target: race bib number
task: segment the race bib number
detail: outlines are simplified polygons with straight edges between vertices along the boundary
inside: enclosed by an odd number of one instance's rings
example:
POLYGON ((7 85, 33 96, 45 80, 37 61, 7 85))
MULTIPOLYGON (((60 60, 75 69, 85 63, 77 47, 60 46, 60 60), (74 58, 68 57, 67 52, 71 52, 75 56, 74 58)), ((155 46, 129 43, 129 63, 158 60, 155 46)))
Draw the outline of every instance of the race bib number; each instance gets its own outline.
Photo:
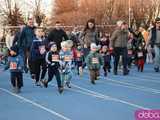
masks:
POLYGON ((52 55, 52 62, 58 62, 59 60, 59 55, 52 55))
POLYGON ((138 52, 138 57, 143 57, 143 52, 138 52))
POLYGON ((132 55, 133 51, 132 53, 132 50, 128 50, 128 55, 132 55))
POLYGON ((13 62, 11 62, 10 65, 10 69, 14 70, 17 69, 17 63, 13 62))
POLYGON ((64 61, 68 62, 71 61, 72 61, 72 56, 70 55, 71 56, 66 56, 64 57, 64 61))
POLYGON ((40 54, 44 54, 46 52, 45 47, 46 46, 40 46, 39 48, 40 54))
POLYGON ((94 64, 98 64, 99 63, 98 58, 92 58, 92 63, 94 64))

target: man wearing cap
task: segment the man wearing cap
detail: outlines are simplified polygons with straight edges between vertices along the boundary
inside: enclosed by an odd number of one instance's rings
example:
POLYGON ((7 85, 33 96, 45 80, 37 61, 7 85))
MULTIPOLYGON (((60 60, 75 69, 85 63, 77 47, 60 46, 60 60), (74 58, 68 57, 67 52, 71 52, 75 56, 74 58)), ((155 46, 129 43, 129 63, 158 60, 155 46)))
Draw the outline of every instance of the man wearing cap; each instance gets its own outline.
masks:
POLYGON ((150 32, 148 44, 147 45, 151 44, 152 47, 154 47, 155 53, 155 65, 154 66, 155 72, 159 72, 160 64, 160 17, 157 17, 155 20, 156 24, 155 27, 152 28, 150 32))
POLYGON ((118 21, 117 24, 117 28, 113 33, 111 37, 111 39, 110 46, 112 50, 113 48, 114 54, 114 74, 117 75, 118 63, 119 63, 120 55, 122 55, 123 63, 123 75, 127 75, 129 72, 129 71, 127 67, 127 50, 128 34, 128 25, 123 21, 118 21))

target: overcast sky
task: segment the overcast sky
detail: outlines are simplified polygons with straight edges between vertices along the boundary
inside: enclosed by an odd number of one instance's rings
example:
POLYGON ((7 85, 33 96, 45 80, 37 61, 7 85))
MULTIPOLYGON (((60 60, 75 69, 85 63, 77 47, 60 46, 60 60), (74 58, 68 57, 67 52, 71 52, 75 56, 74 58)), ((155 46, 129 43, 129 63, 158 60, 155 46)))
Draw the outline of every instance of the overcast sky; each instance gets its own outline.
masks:
MULTIPOLYGON (((35 0, 11 0, 14 4, 14 1, 16 1, 22 11, 27 14, 27 13, 31 13, 33 11, 35 4, 35 0)), ((42 6, 41 6, 44 13, 45 11, 45 14, 50 15, 50 14, 52 10, 53 5, 52 5, 54 0, 42 0, 42 6)), ((3 6, 5 0, 0 0, 0 5, 3 6)))
MULTIPOLYGON (((42 0, 42 8, 45 13, 46 14, 50 14, 51 13, 53 0, 42 0)), ((23 0, 21 0, 26 2, 24 3, 28 3, 26 5, 28 4, 29 11, 31 6, 32 9, 32 5, 34 5, 35 4, 35 0, 23 0), (33 3, 34 4, 32 4, 32 3, 33 3), (29 6, 30 6, 30 7, 29 8, 29 6)))

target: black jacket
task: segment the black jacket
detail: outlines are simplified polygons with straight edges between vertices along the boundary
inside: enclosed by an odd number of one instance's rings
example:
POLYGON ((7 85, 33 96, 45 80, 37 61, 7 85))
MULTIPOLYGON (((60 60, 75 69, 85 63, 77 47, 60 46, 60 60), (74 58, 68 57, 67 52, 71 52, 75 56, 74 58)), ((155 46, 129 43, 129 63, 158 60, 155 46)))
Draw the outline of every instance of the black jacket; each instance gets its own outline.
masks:
POLYGON ((47 63, 49 68, 58 69, 60 66, 59 61, 54 60, 54 56, 57 56, 58 58, 56 59, 59 59, 59 53, 58 52, 54 52, 50 51, 46 54, 46 63, 47 63))
POLYGON ((54 29, 53 30, 52 29, 48 35, 48 39, 47 37, 48 42, 56 42, 54 43, 58 46, 57 47, 59 51, 61 47, 61 42, 65 40, 68 40, 68 37, 64 30, 60 29, 61 30, 54 29))

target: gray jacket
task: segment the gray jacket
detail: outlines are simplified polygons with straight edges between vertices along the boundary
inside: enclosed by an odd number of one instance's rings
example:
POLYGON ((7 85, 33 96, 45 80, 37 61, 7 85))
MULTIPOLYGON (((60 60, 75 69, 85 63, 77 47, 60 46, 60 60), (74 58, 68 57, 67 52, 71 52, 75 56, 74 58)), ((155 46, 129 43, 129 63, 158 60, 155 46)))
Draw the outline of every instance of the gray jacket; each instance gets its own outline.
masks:
POLYGON ((121 47, 123 48, 127 47, 128 39, 128 31, 126 30, 122 30, 118 29, 114 31, 111 37, 110 46, 114 48, 117 47, 121 47))

